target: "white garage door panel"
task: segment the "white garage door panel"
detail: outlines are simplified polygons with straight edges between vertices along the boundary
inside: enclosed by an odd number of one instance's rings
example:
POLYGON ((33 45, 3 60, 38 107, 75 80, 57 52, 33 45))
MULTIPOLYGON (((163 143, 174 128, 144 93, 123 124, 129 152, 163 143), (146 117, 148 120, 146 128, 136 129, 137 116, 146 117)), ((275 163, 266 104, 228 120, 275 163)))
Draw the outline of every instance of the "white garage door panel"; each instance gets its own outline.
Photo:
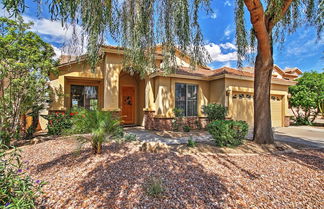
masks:
MULTIPOLYGON (((232 97, 233 107, 232 105, 233 110, 232 112, 234 121, 235 120, 242 120, 246 121, 249 125, 251 128, 253 125, 254 114, 253 111, 253 94, 249 93, 235 92, 233 92, 232 97)), ((282 96, 271 96, 271 108, 272 126, 275 127, 281 127, 282 125, 282 96)))

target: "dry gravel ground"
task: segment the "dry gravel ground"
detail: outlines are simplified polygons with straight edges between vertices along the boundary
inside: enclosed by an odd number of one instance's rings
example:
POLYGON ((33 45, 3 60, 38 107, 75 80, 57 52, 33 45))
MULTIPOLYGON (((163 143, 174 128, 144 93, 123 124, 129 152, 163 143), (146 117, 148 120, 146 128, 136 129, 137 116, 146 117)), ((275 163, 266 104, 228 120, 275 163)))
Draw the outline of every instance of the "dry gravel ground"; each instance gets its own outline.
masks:
POLYGON ((323 189, 324 177, 324 150, 304 150, 292 153, 272 154, 225 155, 208 152, 192 152, 180 153, 174 150, 158 153, 139 152, 140 143, 112 143, 105 145, 102 156, 93 156, 89 147, 85 147, 78 153, 77 144, 73 136, 22 147, 24 160, 28 162, 28 170, 34 178, 48 182, 40 199, 39 208, 200 208, 323 208, 324 193, 323 189), (145 191, 143 185, 153 177, 160 178, 166 191, 161 196, 156 198, 149 196, 145 191))

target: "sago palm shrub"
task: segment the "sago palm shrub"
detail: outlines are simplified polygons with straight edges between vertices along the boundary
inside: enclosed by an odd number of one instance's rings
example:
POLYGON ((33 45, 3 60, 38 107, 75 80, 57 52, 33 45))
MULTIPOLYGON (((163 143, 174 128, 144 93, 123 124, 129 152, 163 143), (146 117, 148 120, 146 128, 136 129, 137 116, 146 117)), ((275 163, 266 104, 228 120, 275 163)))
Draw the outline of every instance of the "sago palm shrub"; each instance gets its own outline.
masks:
MULTIPOLYGON (((72 128, 66 132, 72 133, 76 133, 83 134, 90 133, 91 137, 90 139, 92 147, 94 154, 100 154, 102 151, 102 146, 103 142, 116 138, 122 137, 123 133, 122 127, 120 126, 120 122, 118 118, 114 118, 111 112, 105 111, 95 110, 79 109, 76 113, 72 118, 72 128)), ((79 136, 79 138, 82 143, 89 141, 89 138, 79 136)))

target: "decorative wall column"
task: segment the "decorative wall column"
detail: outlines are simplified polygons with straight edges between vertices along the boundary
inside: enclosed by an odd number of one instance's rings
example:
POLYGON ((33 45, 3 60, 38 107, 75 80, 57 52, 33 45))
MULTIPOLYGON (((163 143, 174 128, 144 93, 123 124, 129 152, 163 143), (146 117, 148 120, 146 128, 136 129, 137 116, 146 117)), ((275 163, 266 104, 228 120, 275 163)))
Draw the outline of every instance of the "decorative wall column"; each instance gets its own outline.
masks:
POLYGON ((155 111, 154 92, 154 86, 153 79, 146 77, 148 78, 145 78, 145 107, 143 111, 144 111, 144 125, 145 129, 149 129, 150 130, 154 129, 154 115, 155 111))
POLYGON ((117 65, 109 62, 109 61, 106 55, 105 57, 104 74, 104 103, 103 110, 106 111, 120 111, 119 104, 119 75, 122 68, 121 64, 117 65))
POLYGON ((145 78, 145 109, 143 110, 148 111, 155 111, 154 93, 153 80, 152 78, 151 78, 145 78))
POLYGON ((231 119, 233 114, 232 111, 233 113, 233 108, 232 93, 233 92, 231 87, 230 87, 226 89, 225 96, 226 100, 225 98, 225 106, 227 109, 227 113, 226 118, 227 118, 231 119))

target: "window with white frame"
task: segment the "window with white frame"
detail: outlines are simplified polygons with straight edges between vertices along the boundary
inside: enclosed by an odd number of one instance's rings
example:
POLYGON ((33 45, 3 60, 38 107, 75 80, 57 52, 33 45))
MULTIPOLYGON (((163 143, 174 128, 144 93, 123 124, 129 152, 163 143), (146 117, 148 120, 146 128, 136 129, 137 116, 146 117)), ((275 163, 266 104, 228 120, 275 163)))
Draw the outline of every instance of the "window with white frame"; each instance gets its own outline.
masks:
POLYGON ((198 89, 198 85, 180 83, 176 83, 175 90, 175 107, 178 109, 182 109, 183 111, 183 116, 197 116, 197 99, 198 89))

